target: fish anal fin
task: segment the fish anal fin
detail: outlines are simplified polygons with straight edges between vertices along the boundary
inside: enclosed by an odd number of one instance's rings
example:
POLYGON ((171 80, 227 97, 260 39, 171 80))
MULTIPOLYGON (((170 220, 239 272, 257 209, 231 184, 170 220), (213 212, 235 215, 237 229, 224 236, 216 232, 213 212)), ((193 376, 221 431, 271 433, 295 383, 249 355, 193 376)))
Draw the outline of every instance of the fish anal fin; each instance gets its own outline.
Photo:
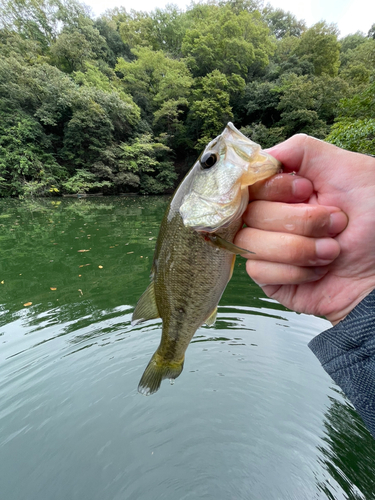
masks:
POLYGON ((236 255, 253 254, 255 253, 251 251, 246 249, 241 248, 226 240, 220 236, 214 233, 202 233, 203 239, 210 241, 213 245, 230 252, 236 255))
POLYGON ((138 386, 138 392, 147 396, 157 392, 160 387, 162 380, 169 378, 170 379, 175 379, 180 375, 183 369, 184 359, 177 361, 166 361, 156 351, 152 357, 142 376, 138 386))
POLYGON ((217 312, 217 307, 215 307, 215 308, 209 316, 205 321, 205 324, 208 326, 210 326, 214 324, 216 320, 217 312))
POLYGON ((142 322, 147 320, 154 319, 160 317, 155 298, 154 284, 152 281, 143 294, 140 298, 136 306, 132 316, 132 324, 134 325, 142 322))

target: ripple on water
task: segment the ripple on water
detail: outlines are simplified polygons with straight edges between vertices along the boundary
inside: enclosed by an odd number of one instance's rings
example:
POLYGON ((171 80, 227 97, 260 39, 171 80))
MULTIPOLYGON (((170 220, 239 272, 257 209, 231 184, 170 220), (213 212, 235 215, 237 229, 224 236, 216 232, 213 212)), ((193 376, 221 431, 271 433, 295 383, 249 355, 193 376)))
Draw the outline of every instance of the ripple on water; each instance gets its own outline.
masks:
MULTIPOLYGON (((1 498, 8 500, 125 500, 181 500, 212 499, 271 500, 370 499, 374 498, 374 442, 356 414, 307 347, 308 340, 328 326, 324 320, 293 313, 261 295, 257 287, 251 287, 245 274, 235 274, 219 308, 216 326, 200 328, 187 351, 184 371, 172 387, 166 380, 157 394, 150 397, 139 395, 136 389, 143 371, 160 340, 161 324, 156 320, 131 328, 132 306, 146 285, 149 271, 144 245, 156 234, 161 212, 153 217, 152 205, 142 198, 142 209, 133 210, 134 200, 118 203, 112 198, 110 208, 98 207, 98 216, 91 215, 96 205, 63 203, 59 215, 50 215, 55 225, 64 224, 64 239, 71 233, 71 239, 61 266, 69 262, 68 270, 86 281, 77 281, 69 289, 71 276, 67 277, 65 302, 57 307, 50 297, 51 276, 57 281, 59 270, 45 272, 43 289, 30 308, 19 310, 15 296, 4 304, 0 343, 0 468, 1 498), (83 230, 91 235, 92 250, 86 254, 68 253, 76 238, 82 238, 83 230), (96 259, 105 264, 102 275, 94 265, 79 268, 96 259), (136 251, 137 232, 141 233, 142 253, 136 251), (64 210, 69 208, 69 222, 63 223, 64 210), (107 280, 97 289, 99 280, 107 280)), ((39 265, 32 269, 36 276, 46 250, 46 265, 61 252, 50 240, 58 239, 52 227, 35 257, 39 265)), ((152 241, 147 251, 151 260, 153 247, 152 241)), ((46 227, 42 211, 40 228, 46 227)), ((39 217, 33 212, 34 227, 39 217)))

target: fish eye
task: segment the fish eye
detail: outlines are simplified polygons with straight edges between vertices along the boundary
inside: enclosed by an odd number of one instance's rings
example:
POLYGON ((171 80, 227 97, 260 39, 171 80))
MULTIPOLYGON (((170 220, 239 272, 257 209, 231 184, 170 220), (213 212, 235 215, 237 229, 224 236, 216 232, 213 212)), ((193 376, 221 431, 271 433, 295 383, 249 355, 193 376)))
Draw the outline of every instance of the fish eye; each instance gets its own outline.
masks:
POLYGON ((208 169, 215 165, 218 159, 216 154, 211 152, 206 152, 208 153, 203 154, 199 161, 203 169, 208 169))

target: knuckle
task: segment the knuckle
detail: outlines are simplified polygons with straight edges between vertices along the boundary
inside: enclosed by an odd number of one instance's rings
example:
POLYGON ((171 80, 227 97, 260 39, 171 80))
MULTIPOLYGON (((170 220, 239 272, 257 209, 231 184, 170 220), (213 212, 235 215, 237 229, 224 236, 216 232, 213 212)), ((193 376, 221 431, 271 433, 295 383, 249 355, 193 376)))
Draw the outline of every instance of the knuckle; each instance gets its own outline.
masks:
POLYGON ((327 234, 329 226, 329 215, 327 211, 322 207, 316 207, 310 208, 309 206, 302 215, 300 219, 301 234, 305 236, 321 236, 327 234))
POLYGON ((307 262, 310 265, 316 259, 315 252, 315 247, 314 243, 307 238, 298 236, 292 237, 282 243, 285 250, 284 256, 286 261, 284 262, 296 265, 306 265, 307 262))
POLYGON ((302 245, 292 245, 288 250, 286 262, 293 264, 296 264, 304 261, 306 258, 307 251, 306 250, 302 245))
POLYGON ((267 273, 267 268, 266 270, 263 262, 247 260, 246 267, 247 272, 252 279, 258 284, 268 283, 267 282, 269 278, 269 273, 267 273))

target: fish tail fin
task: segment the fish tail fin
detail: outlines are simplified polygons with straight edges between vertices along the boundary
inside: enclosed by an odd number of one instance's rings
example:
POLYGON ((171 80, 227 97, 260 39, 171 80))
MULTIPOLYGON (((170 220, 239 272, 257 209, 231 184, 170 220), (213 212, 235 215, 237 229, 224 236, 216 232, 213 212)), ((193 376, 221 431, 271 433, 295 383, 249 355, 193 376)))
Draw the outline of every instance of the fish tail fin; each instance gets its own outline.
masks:
POLYGON ((157 392, 160 387, 162 380, 167 379, 165 378, 173 379, 177 378, 183 370, 184 358, 179 361, 167 361, 156 351, 152 357, 143 374, 138 386, 138 392, 147 396, 157 392))

